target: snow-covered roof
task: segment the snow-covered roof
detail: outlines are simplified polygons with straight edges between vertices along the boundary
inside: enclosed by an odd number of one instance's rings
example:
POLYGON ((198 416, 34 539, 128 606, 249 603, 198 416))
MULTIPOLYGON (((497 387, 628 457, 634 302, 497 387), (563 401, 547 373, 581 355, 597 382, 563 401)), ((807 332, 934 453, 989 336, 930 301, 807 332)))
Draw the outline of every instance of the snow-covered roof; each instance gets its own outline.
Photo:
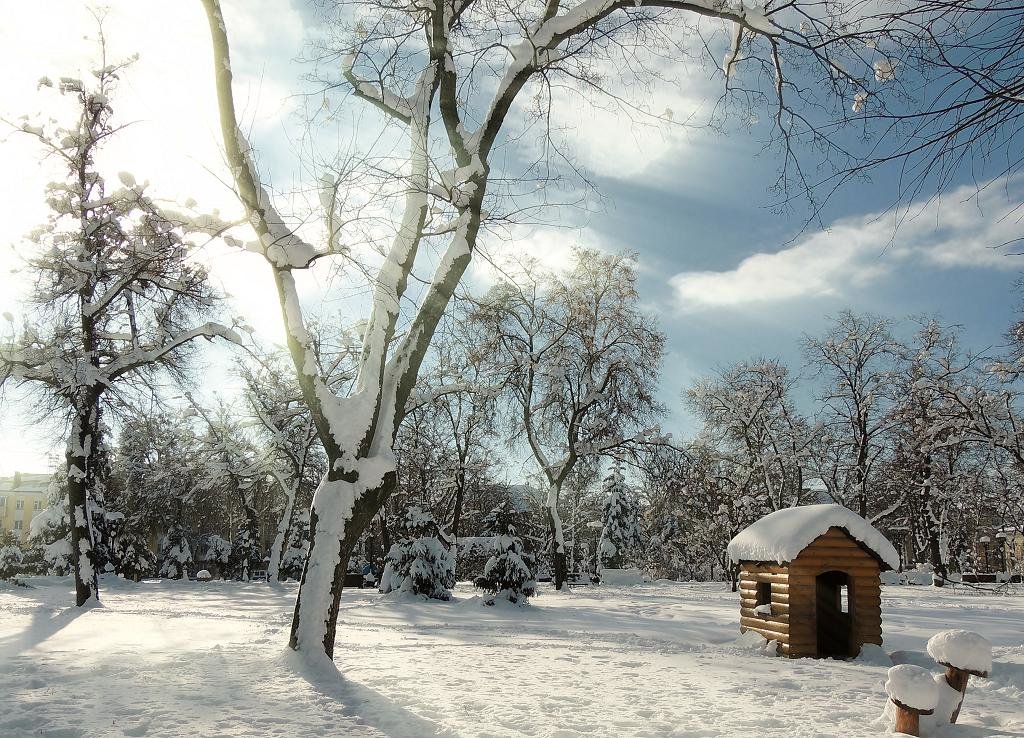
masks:
POLYGON ((789 508, 771 513, 740 532, 729 542, 728 551, 731 561, 772 561, 783 563, 792 561, 813 541, 832 527, 841 528, 890 568, 897 569, 900 562, 898 553, 891 543, 866 520, 847 508, 837 504, 820 504, 789 508))

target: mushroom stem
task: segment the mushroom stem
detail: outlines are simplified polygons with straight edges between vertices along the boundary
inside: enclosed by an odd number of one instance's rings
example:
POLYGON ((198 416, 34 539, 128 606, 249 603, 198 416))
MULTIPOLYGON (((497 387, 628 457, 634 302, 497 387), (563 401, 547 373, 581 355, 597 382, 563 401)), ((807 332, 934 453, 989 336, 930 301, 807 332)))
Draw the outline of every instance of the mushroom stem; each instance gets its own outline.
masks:
POLYGON ((968 671, 951 666, 947 666, 945 674, 945 678, 948 685, 960 693, 960 699, 950 718, 950 723, 956 723, 962 706, 964 697, 970 676, 968 671))

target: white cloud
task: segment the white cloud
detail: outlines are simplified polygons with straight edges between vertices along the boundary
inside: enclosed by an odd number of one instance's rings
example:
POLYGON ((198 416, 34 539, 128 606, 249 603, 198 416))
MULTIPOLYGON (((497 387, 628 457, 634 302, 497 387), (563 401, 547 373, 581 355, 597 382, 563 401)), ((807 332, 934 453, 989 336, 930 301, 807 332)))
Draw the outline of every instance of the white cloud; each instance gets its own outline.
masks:
POLYGON ((792 246, 776 252, 760 252, 745 258, 733 269, 721 271, 696 271, 679 273, 670 279, 679 307, 684 311, 726 307, 740 307, 790 300, 842 295, 847 287, 863 288, 913 262, 940 268, 976 268, 1019 269, 1022 264, 997 247, 1020 236, 1019 198, 992 183, 978 194, 973 186, 965 186, 928 202, 915 204, 897 228, 898 213, 875 213, 837 220, 830 228, 805 236, 792 246))
POLYGON ((491 237, 480 248, 479 252, 470 263, 468 286, 477 289, 485 289, 500 280, 506 273, 514 273, 516 263, 534 259, 542 268, 556 272, 566 272, 571 268, 573 249, 577 247, 590 248, 606 251, 610 250, 591 228, 547 227, 534 227, 516 226, 507 237, 498 241, 491 237))

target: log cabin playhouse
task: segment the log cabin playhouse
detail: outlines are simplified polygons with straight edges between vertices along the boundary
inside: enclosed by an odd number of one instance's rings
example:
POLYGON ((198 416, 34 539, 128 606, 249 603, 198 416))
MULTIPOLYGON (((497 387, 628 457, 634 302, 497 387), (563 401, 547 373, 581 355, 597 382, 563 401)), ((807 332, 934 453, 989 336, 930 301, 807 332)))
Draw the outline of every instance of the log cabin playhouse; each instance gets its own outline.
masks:
POLYGON ((865 643, 881 645, 880 571, 899 568, 899 555, 890 542, 863 518, 838 504, 800 506, 774 512, 740 532, 727 546, 731 561, 740 566, 739 583, 741 597, 740 630, 757 632, 770 641, 778 641, 780 654, 792 658, 855 657, 865 643))

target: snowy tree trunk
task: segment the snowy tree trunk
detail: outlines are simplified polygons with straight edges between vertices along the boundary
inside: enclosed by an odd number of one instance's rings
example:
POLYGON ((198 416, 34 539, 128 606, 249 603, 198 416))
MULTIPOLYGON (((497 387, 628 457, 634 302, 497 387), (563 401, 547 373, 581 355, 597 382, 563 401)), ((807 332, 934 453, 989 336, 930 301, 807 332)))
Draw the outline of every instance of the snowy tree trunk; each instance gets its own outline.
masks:
POLYGON ((333 659, 338 610, 349 559, 359 538, 394 487, 395 477, 393 472, 386 475, 382 484, 371 490, 363 490, 357 474, 349 474, 350 479, 332 479, 337 473, 332 471, 320 484, 314 494, 310 515, 310 538, 309 549, 301 578, 293 616, 289 645, 292 649, 312 654, 320 650, 333 659))
POLYGON ((552 539, 552 550, 553 574, 556 590, 561 590, 567 578, 568 572, 568 564, 567 553, 565 548, 564 533, 557 506, 560 490, 557 485, 553 484, 549 486, 548 494, 544 505, 552 539))
POLYGON ((268 568, 267 579, 269 583, 277 583, 280 579, 280 565, 288 533, 292 525, 294 514, 294 505, 296 494, 296 486, 286 483, 279 479, 280 484, 286 495, 286 505, 278 524, 276 537, 271 547, 268 568))
POLYGON ((94 440, 92 427, 96 415, 95 406, 88 399, 75 414, 66 454, 71 538, 72 570, 75 580, 76 606, 83 606, 91 600, 99 601, 98 582, 93 548, 94 542, 88 504, 88 485, 93 476, 90 472, 92 467, 90 455, 94 440))
POLYGON ((452 521, 452 535, 457 541, 459 537, 461 520, 463 510, 466 482, 465 457, 460 454, 460 465, 456 474, 455 485, 455 497, 452 521))

